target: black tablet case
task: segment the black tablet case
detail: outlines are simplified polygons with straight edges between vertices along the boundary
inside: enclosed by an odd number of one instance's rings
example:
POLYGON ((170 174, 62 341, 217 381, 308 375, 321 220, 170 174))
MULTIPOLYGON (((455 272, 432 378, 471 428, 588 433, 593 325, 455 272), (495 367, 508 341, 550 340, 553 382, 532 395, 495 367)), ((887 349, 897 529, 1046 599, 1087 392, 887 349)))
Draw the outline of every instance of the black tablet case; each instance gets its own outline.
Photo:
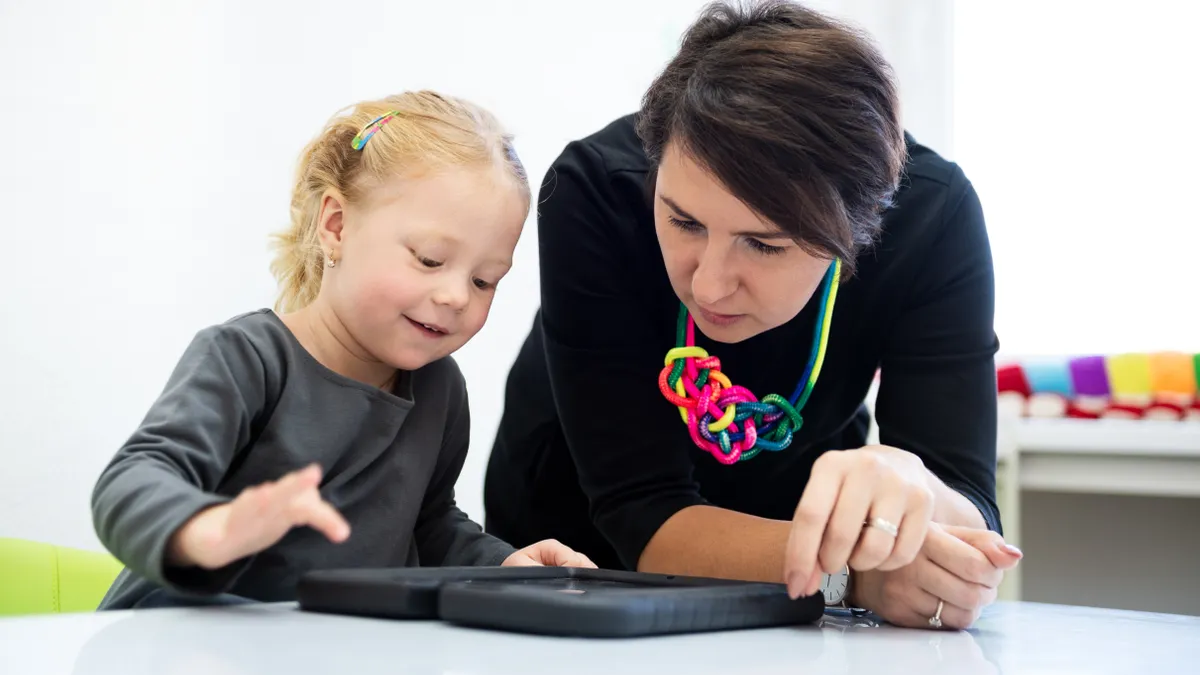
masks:
POLYGON ((792 601, 783 585, 615 571, 556 567, 450 567, 442 568, 358 569, 313 571, 301 577, 297 590, 301 610, 400 619, 438 619, 469 626, 548 635, 596 637, 626 637, 791 625, 817 622, 824 610, 822 594, 792 601))

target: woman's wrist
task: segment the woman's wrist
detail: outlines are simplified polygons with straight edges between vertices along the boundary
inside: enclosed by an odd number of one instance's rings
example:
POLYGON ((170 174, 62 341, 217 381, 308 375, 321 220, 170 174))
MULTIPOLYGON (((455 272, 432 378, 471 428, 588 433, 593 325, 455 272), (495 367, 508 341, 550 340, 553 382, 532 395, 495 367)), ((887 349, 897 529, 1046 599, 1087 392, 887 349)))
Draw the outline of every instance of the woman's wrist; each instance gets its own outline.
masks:
POLYGON ((858 589, 858 578, 860 573, 852 569, 848 571, 847 588, 845 600, 847 606, 853 608, 857 608, 861 606, 857 595, 858 589))
POLYGON ((909 451, 888 446, 880 446, 887 447, 890 451, 902 453, 919 467, 919 471, 933 499, 933 511, 932 520, 940 524, 987 529, 987 523, 977 506, 963 495, 949 486, 926 466, 919 456, 909 451))
POLYGON ((931 483, 934 495, 934 511, 932 520, 940 524, 967 527, 978 529, 988 529, 987 522, 979 508, 969 499, 956 490, 948 486, 935 475, 930 473, 931 483))
POLYGON ((847 592, 846 597, 846 605, 852 609, 861 609, 870 610, 869 603, 864 597, 864 576, 872 573, 870 572, 864 572, 851 569, 849 575, 847 592))

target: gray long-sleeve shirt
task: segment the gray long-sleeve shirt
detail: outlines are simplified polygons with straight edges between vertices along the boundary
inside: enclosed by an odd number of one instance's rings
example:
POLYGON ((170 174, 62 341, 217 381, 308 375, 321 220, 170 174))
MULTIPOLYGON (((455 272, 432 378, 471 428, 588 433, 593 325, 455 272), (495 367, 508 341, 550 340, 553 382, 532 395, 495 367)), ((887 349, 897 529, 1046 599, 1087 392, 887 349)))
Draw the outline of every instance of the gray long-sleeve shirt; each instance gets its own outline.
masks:
POLYGON ((463 565, 499 565, 514 549, 485 533, 455 506, 454 486, 465 460, 469 439, 469 414, 465 382, 455 362, 447 357, 416 371, 400 373, 392 394, 340 375, 318 364, 274 313, 262 309, 200 331, 194 339, 142 423, 100 476, 92 497, 94 525, 103 544, 126 565, 101 604, 101 609, 128 608, 157 587, 193 594, 231 593, 264 601, 292 600, 299 575, 320 568, 463 565), (351 537, 337 545, 309 527, 295 528, 270 548, 218 570, 166 566, 166 545, 175 531, 201 509, 233 499, 244 488, 271 481, 316 461, 324 471, 319 493, 350 522, 351 537))

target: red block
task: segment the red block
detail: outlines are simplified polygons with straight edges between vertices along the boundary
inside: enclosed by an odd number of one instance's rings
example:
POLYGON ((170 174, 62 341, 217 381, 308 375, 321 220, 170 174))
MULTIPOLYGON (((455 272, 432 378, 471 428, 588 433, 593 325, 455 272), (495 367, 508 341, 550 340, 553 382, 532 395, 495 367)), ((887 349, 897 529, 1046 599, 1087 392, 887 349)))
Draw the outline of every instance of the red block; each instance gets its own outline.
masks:
POLYGON ((997 368, 997 383, 999 392, 1015 392, 1027 397, 1031 395, 1032 389, 1022 367, 1018 363, 997 368))

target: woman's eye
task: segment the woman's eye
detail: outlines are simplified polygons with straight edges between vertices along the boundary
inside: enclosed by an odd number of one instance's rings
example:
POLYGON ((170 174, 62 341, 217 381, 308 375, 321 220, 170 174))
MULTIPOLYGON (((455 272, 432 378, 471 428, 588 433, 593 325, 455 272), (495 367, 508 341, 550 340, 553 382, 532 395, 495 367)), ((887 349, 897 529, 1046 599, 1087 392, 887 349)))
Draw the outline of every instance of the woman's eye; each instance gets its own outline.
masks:
POLYGON ((746 240, 750 247, 757 252, 766 255, 775 255, 783 253, 787 250, 783 247, 770 245, 756 239, 751 238, 746 240))
POLYGON ((687 220, 678 218, 670 214, 667 219, 676 227, 687 232, 698 232, 703 230, 702 226, 692 220, 687 220))

